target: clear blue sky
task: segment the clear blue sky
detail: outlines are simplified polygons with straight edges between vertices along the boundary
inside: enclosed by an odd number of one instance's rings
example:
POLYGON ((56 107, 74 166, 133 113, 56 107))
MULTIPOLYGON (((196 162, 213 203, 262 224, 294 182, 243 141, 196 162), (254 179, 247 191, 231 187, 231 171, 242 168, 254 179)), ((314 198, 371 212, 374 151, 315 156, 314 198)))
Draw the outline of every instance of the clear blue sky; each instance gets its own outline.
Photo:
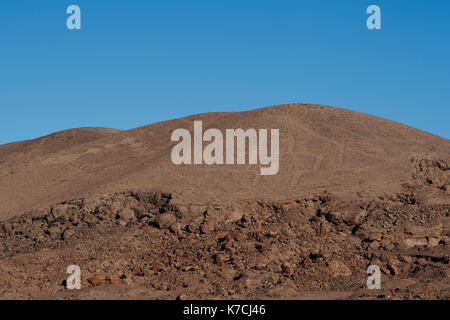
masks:
POLYGON ((60 130, 84 126, 98 126, 126 129, 201 112, 245 110, 277 104, 296 102, 324 104, 352 109, 401 122, 450 139, 450 1, 400 0, 379 1, 321 0, 317 1, 249 0, 156 0, 152 1, 134 0, 121 1, 109 0, 3 0, 0 4, 0 143, 33 138, 60 130), (66 27, 66 7, 72 4, 80 5, 82 12, 82 31, 69 31, 66 27), (371 4, 380 5, 382 12, 382 31, 371 31, 366 28, 366 8, 371 4))

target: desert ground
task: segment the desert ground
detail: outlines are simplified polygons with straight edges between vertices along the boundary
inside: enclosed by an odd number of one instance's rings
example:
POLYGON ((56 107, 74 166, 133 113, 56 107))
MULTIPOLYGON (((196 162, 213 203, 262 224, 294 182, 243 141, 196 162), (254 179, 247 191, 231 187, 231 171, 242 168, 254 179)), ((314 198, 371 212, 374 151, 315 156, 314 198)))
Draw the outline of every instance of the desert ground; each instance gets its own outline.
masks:
POLYGON ((59 132, 33 140, 12 143, 0 146, 0 299, 450 299, 450 140, 388 120, 344 109, 319 105, 289 104, 243 112, 199 114, 124 131, 104 128, 80 128, 59 132), (280 129, 280 162, 278 175, 261 176, 258 165, 174 165, 171 160, 171 134, 177 127, 192 130, 194 120, 202 120, 204 128, 255 128, 280 129), (67 269, 69 265, 78 265, 82 273, 82 287, 79 291, 66 289, 67 269), (368 290, 366 269, 371 264, 381 268, 381 290, 368 290))

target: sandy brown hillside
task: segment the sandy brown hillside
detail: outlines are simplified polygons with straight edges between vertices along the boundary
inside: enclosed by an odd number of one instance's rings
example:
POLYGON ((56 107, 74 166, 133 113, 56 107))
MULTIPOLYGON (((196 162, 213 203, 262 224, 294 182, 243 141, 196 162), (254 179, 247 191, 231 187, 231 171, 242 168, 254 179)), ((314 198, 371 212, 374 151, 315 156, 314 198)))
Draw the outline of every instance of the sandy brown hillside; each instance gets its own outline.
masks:
POLYGON ((392 299, 450 299, 450 141, 394 122, 346 110, 321 106, 296 104, 271 107, 247 112, 202 114, 155 124, 127 131, 96 128, 73 129, 37 139, 0 146, 0 299, 30 298, 35 299, 224 299, 392 299), (260 176, 260 165, 173 165, 171 159, 171 133, 178 128, 193 130, 194 120, 203 120, 203 128, 236 129, 280 129, 280 166, 278 175, 260 176), (82 273, 82 289, 73 291, 67 288, 67 266, 78 265, 82 273), (367 289, 367 266, 379 266, 382 288, 375 290, 367 289))
POLYGON ((347 110, 315 105, 292 104, 234 113, 208 113, 150 125, 126 131, 96 128, 84 128, 69 130, 38 139, 0 146, 0 219, 23 213, 34 208, 84 196, 95 196, 111 192, 127 190, 161 190, 174 193, 186 203, 223 202, 250 199, 278 200, 326 190, 334 194, 348 197, 377 195, 401 190, 403 185, 418 179, 427 179, 426 174, 431 175, 437 187, 445 188, 448 183, 447 171, 441 170, 439 163, 450 163, 450 141, 410 127, 387 120, 347 110), (264 128, 280 130, 280 170, 276 176, 260 176, 259 166, 237 165, 208 166, 204 165, 176 166, 171 162, 170 151, 175 144, 169 140, 174 129, 185 128, 193 132, 193 120, 202 120, 204 129, 264 128), (428 161, 423 171, 420 166, 421 161, 428 161))

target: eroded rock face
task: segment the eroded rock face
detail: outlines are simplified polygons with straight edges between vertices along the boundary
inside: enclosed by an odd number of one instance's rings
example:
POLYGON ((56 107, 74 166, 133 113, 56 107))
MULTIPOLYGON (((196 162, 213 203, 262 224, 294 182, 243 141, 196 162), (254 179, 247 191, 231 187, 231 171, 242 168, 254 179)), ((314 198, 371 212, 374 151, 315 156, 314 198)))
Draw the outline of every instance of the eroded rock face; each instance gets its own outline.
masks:
POLYGON ((431 157, 416 157, 412 159, 413 169, 413 178, 420 181, 420 182, 435 186, 445 191, 449 191, 450 181, 450 167, 444 160, 438 159, 431 157))
POLYGON ((72 200, 0 223, 0 254, 3 258, 0 262, 0 281, 4 298, 19 293, 31 297, 61 297, 67 294, 61 287, 61 281, 66 278, 65 267, 75 263, 83 270, 84 288, 78 295, 87 294, 97 286, 111 286, 111 295, 115 296, 113 286, 119 284, 127 290, 149 290, 148 283, 158 298, 174 298, 182 292, 194 298, 218 297, 239 298, 287 297, 282 292, 300 296, 304 291, 347 292, 349 297, 371 296, 375 294, 364 289, 367 266, 374 264, 381 268, 385 286, 384 291, 385 297, 420 298, 425 289, 429 298, 444 298, 449 296, 449 267, 450 205, 407 200, 418 197, 412 193, 388 195, 383 199, 352 201, 347 202, 325 193, 278 202, 260 201, 248 201, 210 205, 179 204, 172 195, 158 192, 127 192, 109 194, 99 198, 72 200))

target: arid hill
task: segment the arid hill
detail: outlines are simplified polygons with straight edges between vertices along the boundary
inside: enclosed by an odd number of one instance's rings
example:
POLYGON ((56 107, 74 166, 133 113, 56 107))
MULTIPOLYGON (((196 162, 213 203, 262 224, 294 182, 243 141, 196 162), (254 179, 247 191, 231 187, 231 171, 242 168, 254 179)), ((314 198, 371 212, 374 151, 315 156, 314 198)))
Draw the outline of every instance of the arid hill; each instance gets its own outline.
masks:
POLYGON ((271 107, 247 112, 202 114, 125 131, 96 128, 81 128, 61 132, 37 139, 0 146, 0 299, 206 299, 450 299, 450 141, 398 123, 351 111, 323 106, 293 104, 271 107), (279 129, 280 156, 279 174, 271 176, 261 176, 260 165, 173 165, 171 133, 181 127, 193 132, 194 120, 202 120, 204 129, 279 129), (79 265, 82 275, 82 290, 67 290, 67 266, 79 265), (382 287, 376 290, 367 289, 367 266, 379 266, 382 287))
MULTIPOLYGON (((185 202, 202 204, 209 201, 220 202, 255 199, 278 200, 324 191, 349 197, 360 196, 372 197, 401 190, 403 184, 411 182, 421 160, 450 162, 450 141, 410 127, 387 120, 347 110, 316 105, 291 104, 271 107, 246 112, 202 114, 154 124, 126 131, 96 128, 82 128, 59 132, 43 138, 0 146, 0 219, 20 214, 35 208, 72 199, 125 190, 161 190, 174 193, 185 202), (204 129, 264 128, 280 130, 280 172, 274 176, 260 176, 259 166, 239 165, 186 165, 176 166, 171 162, 170 153, 175 143, 170 140, 171 132, 179 127, 193 131, 193 120, 202 120, 204 129)), ((445 184, 441 176, 434 183, 445 184)))

